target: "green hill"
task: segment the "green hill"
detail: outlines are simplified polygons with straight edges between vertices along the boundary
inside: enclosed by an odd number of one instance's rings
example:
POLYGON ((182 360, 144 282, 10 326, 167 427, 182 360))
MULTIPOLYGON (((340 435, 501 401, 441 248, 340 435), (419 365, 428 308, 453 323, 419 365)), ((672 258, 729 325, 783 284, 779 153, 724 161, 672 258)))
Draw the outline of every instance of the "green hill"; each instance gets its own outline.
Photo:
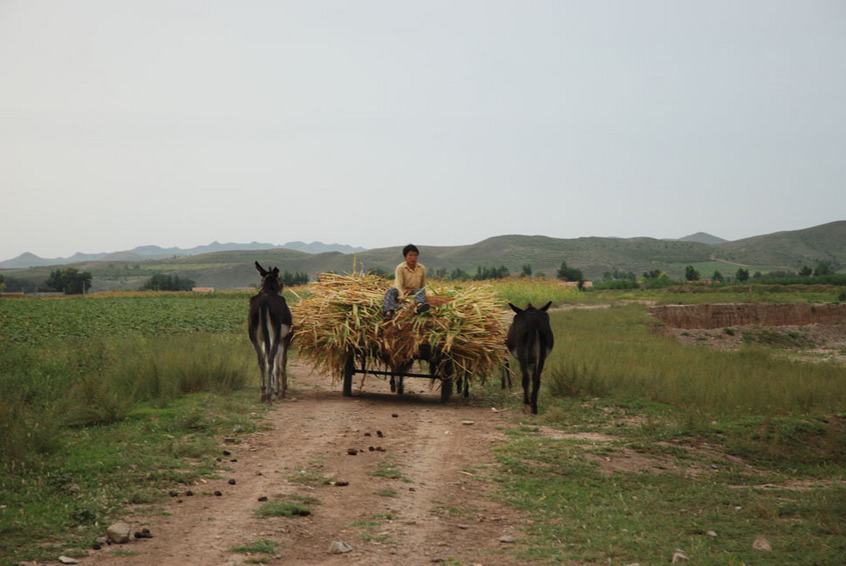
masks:
MULTIPOLYGON (((805 265, 814 267, 821 261, 829 261, 835 269, 846 269, 846 221, 840 221, 802 230, 782 232, 731 242, 710 244, 693 241, 663 240, 648 238, 598 238, 557 239, 541 236, 503 235, 465 246, 428 246, 420 242, 421 260, 431 274, 444 270, 461 269, 473 275, 478 268, 506 266, 512 274, 520 274, 524 265, 530 265, 535 276, 541 273, 553 278, 562 262, 581 270, 587 279, 601 279, 605 271, 631 271, 638 275, 656 269, 664 271, 672 278, 681 279, 686 265, 692 265, 707 279, 716 269, 731 277, 740 266, 753 271, 796 270, 805 265)), ((137 289, 153 274, 166 273, 193 280, 199 286, 227 289, 253 287, 259 281, 253 264, 256 260, 266 266, 277 266, 283 271, 307 273, 313 281, 321 271, 352 272, 354 261, 358 269, 391 271, 402 261, 401 246, 369 250, 355 255, 336 252, 313 254, 282 248, 254 251, 227 251, 159 260, 100 260, 61 266, 92 272, 92 291, 137 289)), ((57 266, 0 270, 0 275, 42 283, 57 266)))
POLYGON ((828 261, 841 268, 846 267, 846 221, 838 221, 798 231, 786 231, 729 242, 714 247, 714 258, 723 260, 758 266, 764 266, 768 269, 785 269, 796 270, 805 265, 813 267, 821 261, 828 261))

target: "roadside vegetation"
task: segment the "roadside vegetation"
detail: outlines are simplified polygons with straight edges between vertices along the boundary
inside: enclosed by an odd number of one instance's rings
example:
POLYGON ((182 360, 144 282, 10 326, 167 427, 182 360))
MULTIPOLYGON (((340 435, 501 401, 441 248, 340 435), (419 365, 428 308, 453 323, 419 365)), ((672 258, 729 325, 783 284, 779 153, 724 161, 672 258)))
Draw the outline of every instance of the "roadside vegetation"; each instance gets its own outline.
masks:
MULTIPOLYGON (((650 564, 668 562, 677 548, 698 564, 835 564, 846 554, 846 486, 846 388, 843 365, 794 361, 777 350, 784 344, 751 343, 733 352, 686 346, 654 331, 644 303, 677 304, 727 302, 837 302, 844 287, 763 285, 579 291, 549 280, 524 277, 495 283, 503 302, 605 307, 558 309, 551 315, 557 342, 543 378, 539 416, 522 419, 509 433, 509 441, 495 449, 500 466, 494 470, 474 470, 476 477, 496 484, 497 497, 526 512, 531 521, 516 551, 525 559, 554 563, 650 564), (766 539, 772 552, 752 550, 757 538, 766 539)), ((170 491, 216 473, 219 438, 261 430, 265 406, 258 404, 254 354, 244 329, 249 292, 223 293, 135 293, 0 301, 0 430, 0 565, 54 558, 59 554, 83 554, 127 503, 163 503, 170 491)), ((497 381, 472 390, 472 401, 520 411, 519 379, 512 394, 501 392, 497 381)), ((286 292, 290 303, 309 293, 305 287, 286 292)))

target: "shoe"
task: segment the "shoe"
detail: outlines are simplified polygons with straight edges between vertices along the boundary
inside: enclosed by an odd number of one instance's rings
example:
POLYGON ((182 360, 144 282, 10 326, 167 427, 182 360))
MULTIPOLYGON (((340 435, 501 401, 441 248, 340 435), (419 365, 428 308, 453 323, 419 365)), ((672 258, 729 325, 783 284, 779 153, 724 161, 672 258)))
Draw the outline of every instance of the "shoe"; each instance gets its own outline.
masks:
POLYGON ((416 311, 418 314, 426 312, 430 309, 430 305, 427 303, 421 303, 416 307, 416 311))
POLYGON ((393 310, 383 313, 383 319, 382 317, 383 322, 385 322, 389 321, 393 318, 394 312, 393 310))

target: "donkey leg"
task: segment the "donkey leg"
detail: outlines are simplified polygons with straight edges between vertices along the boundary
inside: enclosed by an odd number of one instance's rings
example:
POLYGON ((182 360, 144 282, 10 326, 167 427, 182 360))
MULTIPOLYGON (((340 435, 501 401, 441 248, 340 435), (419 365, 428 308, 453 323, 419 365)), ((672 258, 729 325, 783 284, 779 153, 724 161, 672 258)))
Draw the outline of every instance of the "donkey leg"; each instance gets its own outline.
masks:
POLYGON ((287 389, 287 359, 288 351, 287 344, 283 344, 282 351, 280 367, 280 398, 285 398, 287 389))
POLYGON ((260 384, 261 390, 261 400, 262 402, 266 400, 266 365, 265 358, 263 354, 263 350, 259 344, 254 344, 254 349, 255 349, 261 374, 261 380, 260 384))
POLYGON ((537 403, 541 380, 541 376, 545 361, 542 354, 535 366, 533 375, 532 404, 532 414, 538 414, 538 405, 537 403))
POLYGON ((279 343, 277 339, 272 345, 268 357, 268 379, 267 404, 271 406, 274 395, 278 394, 279 388, 279 359, 279 343))
POLYGON ((523 411, 528 414, 530 411, 530 389, 531 381, 530 374, 531 376, 528 360, 524 360, 520 360, 520 367, 522 376, 523 398, 523 411))
MULTIPOLYGON (((280 344, 281 354, 280 367, 279 398, 285 398, 287 393, 287 367, 288 353, 293 337, 293 329, 288 328, 287 332, 284 337, 281 338, 280 344)), ((285 326, 281 327, 284 331, 285 326)))
POLYGON ((537 404, 539 390, 540 386, 541 376, 539 369, 536 367, 535 371, 532 378, 531 408, 532 414, 538 414, 538 402, 537 404))

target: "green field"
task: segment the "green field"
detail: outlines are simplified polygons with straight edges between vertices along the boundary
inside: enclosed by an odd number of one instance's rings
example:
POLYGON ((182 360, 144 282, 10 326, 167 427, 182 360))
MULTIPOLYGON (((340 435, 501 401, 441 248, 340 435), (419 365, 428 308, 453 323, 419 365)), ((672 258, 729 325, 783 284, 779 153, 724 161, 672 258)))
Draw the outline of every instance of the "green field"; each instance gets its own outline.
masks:
MULTIPOLYGON (((536 284, 518 280, 498 286, 503 301, 603 306, 608 308, 560 310, 551 314, 557 342, 545 374, 539 414, 508 431, 510 440, 494 449, 503 471, 487 478, 497 484, 497 497, 530 515, 524 558, 551 563, 626 564, 635 556, 643 565, 667 562, 675 547, 683 548, 699 564, 838 564, 846 554, 846 373, 842 364, 799 362, 779 345, 749 344, 733 352, 686 346, 655 332, 643 301, 669 303, 746 301, 836 301, 838 288, 809 287, 755 291, 670 290, 580 293, 549 282, 536 284), (553 435, 549 431, 607 435, 607 443, 553 435), (607 474, 607 463, 623 460, 640 464, 626 473, 607 474), (757 536, 766 536, 775 551, 762 554, 750 546, 757 536)), ((0 564, 42 560, 89 546, 106 522, 119 516, 124 505, 162 501, 168 489, 214 473, 215 437, 237 425, 248 433, 260 429, 264 408, 255 403, 256 377, 254 354, 246 336, 247 292, 203 294, 161 293, 0 300, 0 428, 0 564)), ((492 385, 474 387, 473 402, 519 409, 519 401, 492 385)))

